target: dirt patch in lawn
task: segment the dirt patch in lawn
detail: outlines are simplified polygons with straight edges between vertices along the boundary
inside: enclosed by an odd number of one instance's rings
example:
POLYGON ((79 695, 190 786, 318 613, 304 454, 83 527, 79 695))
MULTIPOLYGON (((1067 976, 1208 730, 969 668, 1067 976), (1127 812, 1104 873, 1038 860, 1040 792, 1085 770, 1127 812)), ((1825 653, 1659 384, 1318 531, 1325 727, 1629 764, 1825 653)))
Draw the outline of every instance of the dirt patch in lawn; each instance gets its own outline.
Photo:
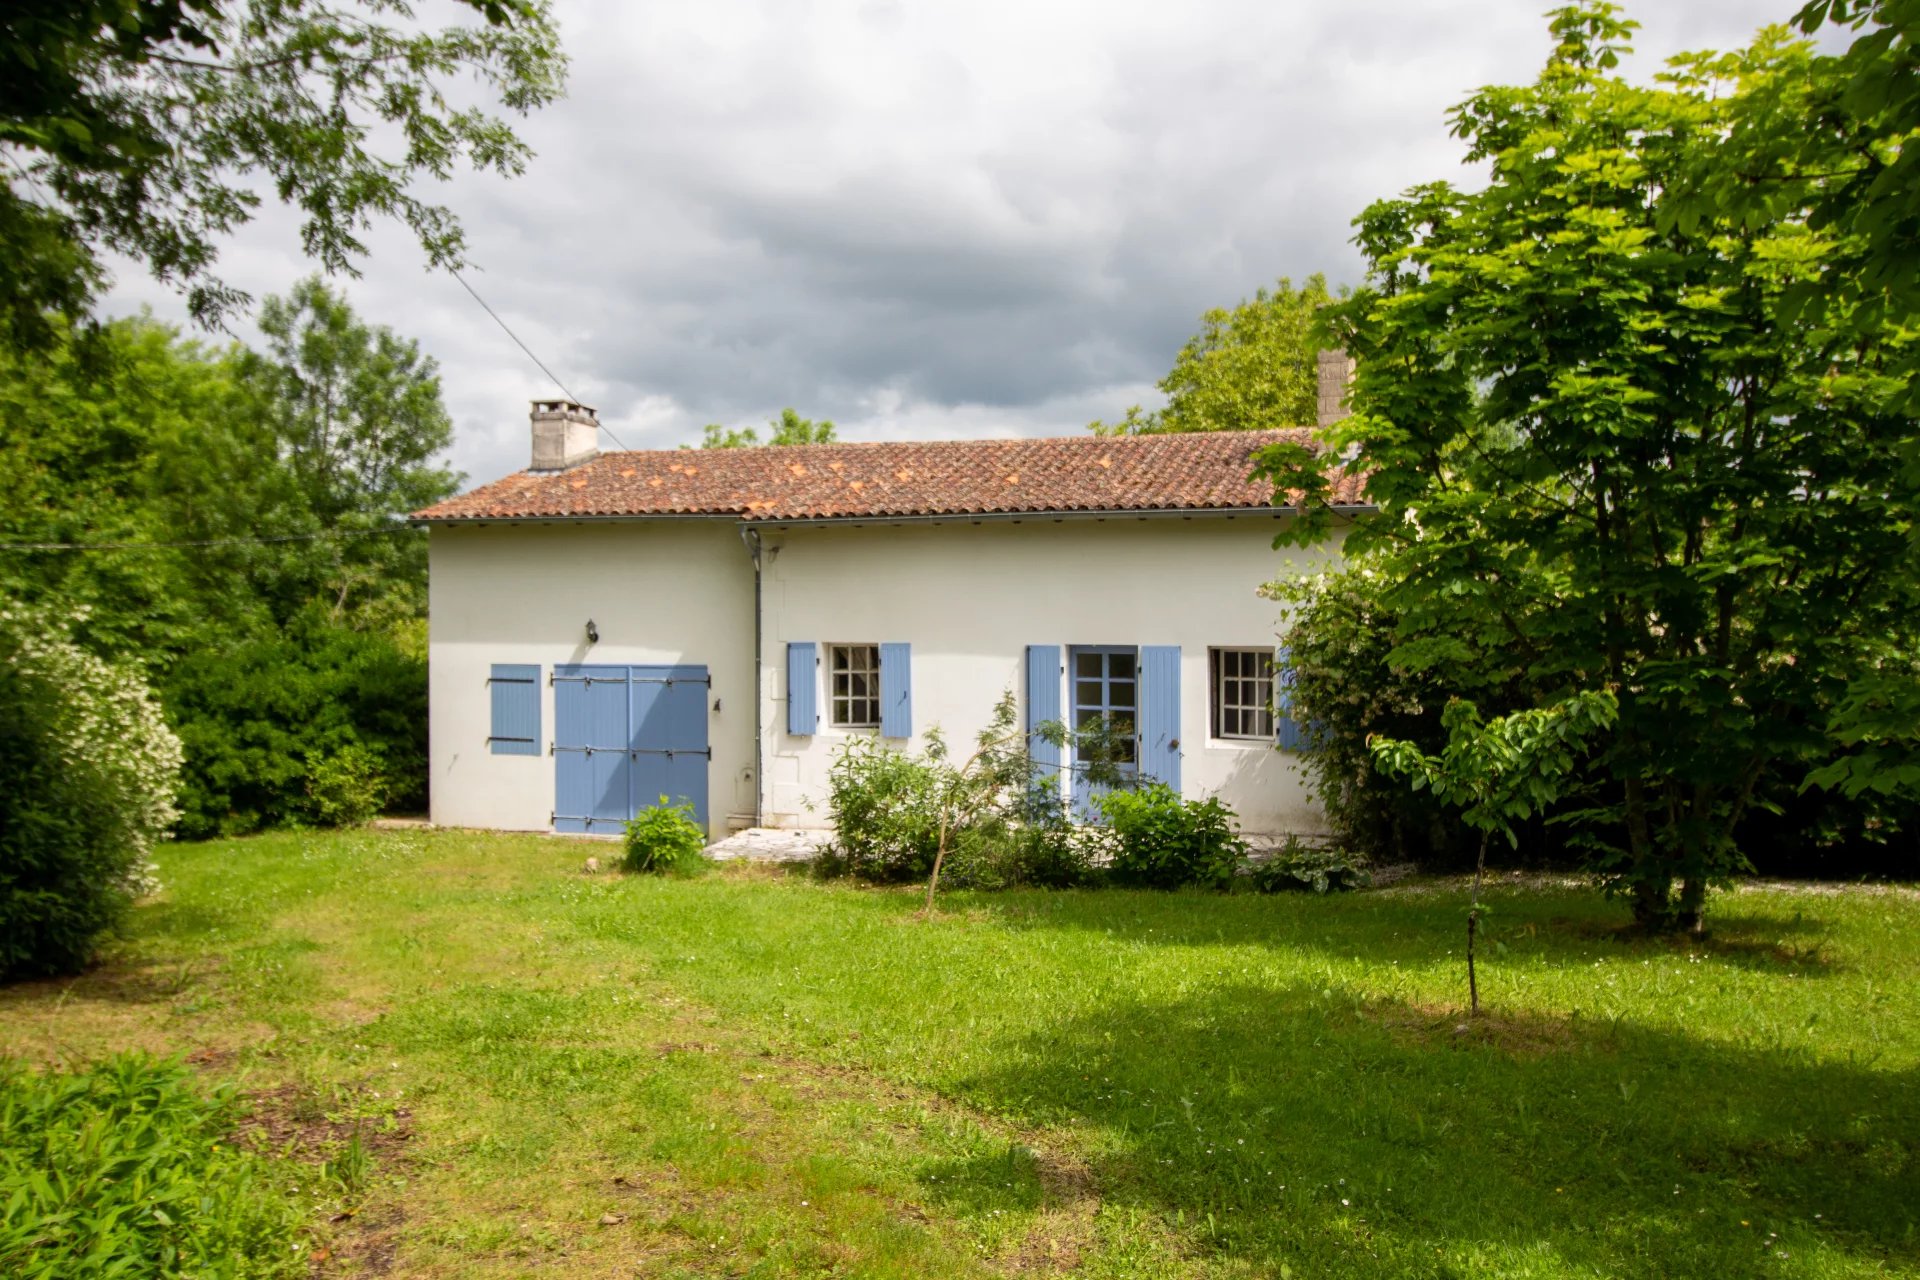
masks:
POLYGON ((387 1161, 398 1157, 413 1137, 412 1112, 404 1107, 380 1107, 366 1090, 342 1090, 329 1098, 304 1085, 286 1084, 245 1094, 252 1108, 237 1128, 236 1138, 266 1152, 315 1163, 356 1157, 350 1154, 356 1143, 366 1158, 387 1161))
POLYGON ((1530 1058, 1591 1049, 1602 1043, 1592 1034, 1593 1024, 1569 1017, 1533 1013, 1517 1014, 1484 1008, 1477 1016, 1460 1007, 1431 1003, 1389 1003, 1372 1004, 1367 1013, 1404 1043, 1420 1048, 1487 1046, 1517 1058, 1530 1058))

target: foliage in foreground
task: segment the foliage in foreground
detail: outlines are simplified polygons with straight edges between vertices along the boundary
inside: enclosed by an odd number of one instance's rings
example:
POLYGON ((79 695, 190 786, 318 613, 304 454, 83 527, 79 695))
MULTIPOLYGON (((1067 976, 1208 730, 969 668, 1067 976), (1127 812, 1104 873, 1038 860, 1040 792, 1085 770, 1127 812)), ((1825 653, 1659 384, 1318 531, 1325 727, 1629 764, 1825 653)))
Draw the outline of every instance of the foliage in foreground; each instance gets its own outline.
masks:
POLYGON ((300 1214, 264 1159, 230 1145, 237 1100, 229 1089, 204 1095, 187 1067, 134 1053, 106 1059, 83 1072, 35 1072, 0 1056, 0 1272, 17 1280, 75 1280, 272 1277, 304 1275, 306 1268, 299 1249, 300 1214))
POLYGON ((623 868, 629 871, 661 874, 690 872, 701 868, 706 842, 705 834, 694 820, 694 808, 690 803, 672 804, 667 796, 661 795, 658 803, 643 810, 625 824, 623 840, 623 868))
POLYGON ((73 972, 87 964, 100 937, 116 925, 149 881, 149 853, 172 824, 181 750, 136 668, 107 664, 70 640, 68 616, 0 604, 0 814, 0 978, 73 972))
POLYGON ((0 12, 0 135, 11 161, 0 183, 0 343, 35 347, 51 336, 48 313, 81 320, 107 282, 106 263, 114 253, 144 264, 158 280, 183 289, 195 318, 216 324, 248 299, 212 274, 221 238, 253 218, 267 189, 298 209, 304 250, 329 271, 349 270, 366 251, 360 236, 379 215, 406 223, 434 267, 464 266, 464 237, 453 212, 419 197, 416 177, 446 178, 461 162, 505 175, 521 173, 530 152, 485 100, 522 115, 560 95, 565 67, 546 0, 461 0, 483 23, 434 29, 398 3, 293 4, 224 0, 130 3, 125 0, 11 0, 0 12), (480 95, 452 89, 456 80, 479 85, 480 95))
MULTIPOLYGON (((1606 3, 1580 3, 1553 14, 1554 52, 1534 85, 1483 88, 1454 111, 1455 131, 1491 179, 1477 192, 1434 183, 1370 207, 1357 222, 1369 285, 1330 310, 1334 337, 1358 358, 1352 413, 1322 456, 1283 446, 1265 460, 1278 487, 1324 498, 1334 468, 1364 471, 1379 517, 1360 521, 1343 545, 1384 583, 1397 623, 1391 662, 1471 698, 1524 682, 1529 705, 1550 706, 1583 689, 1617 688, 1621 708, 1576 779, 1593 797, 1572 822, 1596 869, 1649 928, 1697 925, 1708 885, 1745 865, 1735 836, 1746 816, 1774 800, 1761 786, 1771 772, 1805 776, 1835 751, 1828 720, 1848 689, 1920 648, 1920 579, 1902 458, 1915 436, 1905 377, 1916 345, 1913 298, 1893 310, 1868 302, 1857 245, 1813 208, 1819 190, 1785 163, 1764 216, 1696 195, 1729 180, 1728 132, 1777 138, 1789 152, 1836 91, 1833 63, 1771 31, 1741 53, 1681 55, 1651 88, 1613 73, 1631 27, 1606 3)), ((1310 502, 1312 513, 1284 536, 1309 540, 1332 529, 1331 508, 1310 502)))

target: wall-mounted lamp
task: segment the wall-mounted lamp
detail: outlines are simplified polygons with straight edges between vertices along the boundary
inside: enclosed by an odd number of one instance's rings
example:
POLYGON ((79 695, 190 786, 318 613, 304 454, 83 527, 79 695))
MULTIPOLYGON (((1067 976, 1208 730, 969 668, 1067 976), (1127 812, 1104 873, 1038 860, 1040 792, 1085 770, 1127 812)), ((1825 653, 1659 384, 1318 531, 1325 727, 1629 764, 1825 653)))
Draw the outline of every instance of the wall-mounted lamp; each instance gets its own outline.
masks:
POLYGON ((596 624, 591 618, 586 623, 585 629, 587 641, 590 644, 597 643, 600 637, 596 624))

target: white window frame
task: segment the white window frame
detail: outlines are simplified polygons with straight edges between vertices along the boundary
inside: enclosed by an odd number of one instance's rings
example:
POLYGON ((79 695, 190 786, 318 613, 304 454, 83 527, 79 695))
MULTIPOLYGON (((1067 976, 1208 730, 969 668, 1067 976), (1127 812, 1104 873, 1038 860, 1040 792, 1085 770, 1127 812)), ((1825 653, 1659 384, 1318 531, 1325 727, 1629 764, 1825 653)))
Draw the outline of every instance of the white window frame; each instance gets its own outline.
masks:
POLYGON ((1276 652, 1270 647, 1247 646, 1214 646, 1209 648, 1209 723, 1214 737, 1222 741, 1271 743, 1275 740, 1278 718, 1274 700, 1277 665, 1276 652), (1229 731, 1229 718, 1238 721, 1238 731, 1229 731), (1245 664, 1251 658, 1254 667, 1250 673, 1245 664), (1250 721, 1255 731, 1246 731, 1250 721))
POLYGON ((878 730, 882 725, 881 646, 877 643, 855 642, 829 642, 826 647, 826 691, 828 706, 827 723, 830 728, 848 730, 878 730), (864 676, 868 685, 866 694, 854 694, 851 689, 854 676, 864 676), (855 711, 870 709, 872 719, 857 719, 852 716, 855 711), (843 674, 848 677, 848 693, 840 692, 840 678, 843 674), (844 708, 847 718, 842 718, 844 708))

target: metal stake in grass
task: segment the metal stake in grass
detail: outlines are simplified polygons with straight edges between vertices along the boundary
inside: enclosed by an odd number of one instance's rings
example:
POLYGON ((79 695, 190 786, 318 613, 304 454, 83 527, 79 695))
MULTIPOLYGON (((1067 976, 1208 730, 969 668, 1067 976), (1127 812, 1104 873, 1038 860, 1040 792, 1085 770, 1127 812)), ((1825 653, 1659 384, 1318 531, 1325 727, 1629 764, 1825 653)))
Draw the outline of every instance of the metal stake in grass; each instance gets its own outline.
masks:
POLYGON ((1584 752, 1585 738, 1616 720, 1618 701, 1611 690, 1580 692, 1553 706, 1525 711, 1483 722, 1474 703, 1460 698, 1450 701, 1441 718, 1449 740, 1439 755, 1428 755, 1411 742, 1377 737, 1368 739, 1373 759, 1384 774, 1408 778, 1415 790, 1430 787, 1441 802, 1461 809, 1461 819, 1481 835, 1468 922, 1467 960, 1471 1014, 1479 1014, 1475 948, 1481 909, 1480 896, 1488 841, 1495 830, 1504 834, 1513 848, 1519 844, 1512 823, 1539 813, 1557 801, 1584 752))

